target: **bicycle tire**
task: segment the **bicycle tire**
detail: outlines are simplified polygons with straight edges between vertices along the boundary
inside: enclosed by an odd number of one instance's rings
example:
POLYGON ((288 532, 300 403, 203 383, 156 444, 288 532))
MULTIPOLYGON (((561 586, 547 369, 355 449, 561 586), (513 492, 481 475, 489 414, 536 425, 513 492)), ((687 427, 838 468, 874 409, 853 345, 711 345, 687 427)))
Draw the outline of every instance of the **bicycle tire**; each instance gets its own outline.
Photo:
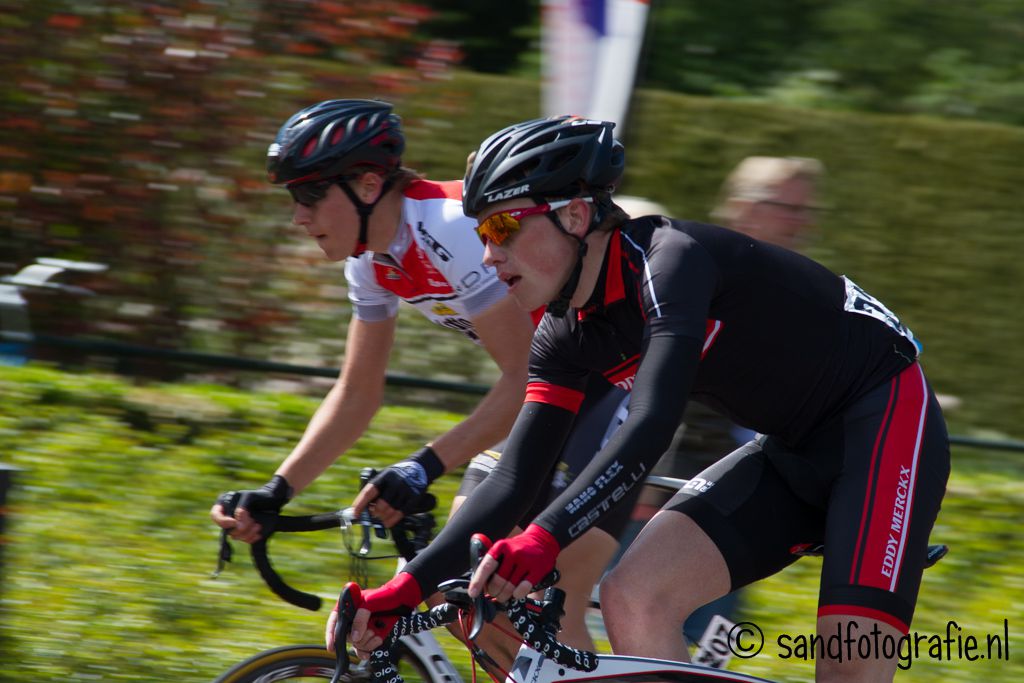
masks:
MULTIPOLYGON (((327 651, 325 647, 316 645, 296 645, 276 648, 259 653, 235 666, 214 681, 214 683, 301 683, 331 679, 334 673, 336 660, 334 654, 327 651)), ((434 683, 425 664, 406 647, 399 643, 397 658, 398 669, 404 679, 410 683, 434 683)), ((350 653, 351 668, 350 677, 345 679, 354 683, 371 682, 372 674, 359 659, 350 653)))

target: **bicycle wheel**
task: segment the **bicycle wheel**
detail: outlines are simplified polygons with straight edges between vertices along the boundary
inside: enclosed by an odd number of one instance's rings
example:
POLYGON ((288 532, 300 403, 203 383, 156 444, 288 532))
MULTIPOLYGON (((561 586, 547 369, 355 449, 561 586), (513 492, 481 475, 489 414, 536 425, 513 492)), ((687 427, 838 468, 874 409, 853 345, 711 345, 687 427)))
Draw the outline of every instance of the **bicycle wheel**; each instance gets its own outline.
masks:
MULTIPOLYGON (((276 648, 262 652, 240 663, 218 678, 213 683, 268 683, 287 682, 296 683, 329 680, 333 677, 336 662, 335 656, 322 646, 310 645, 299 645, 276 648)), ((404 680, 410 683, 434 683, 423 662, 399 642, 397 667, 404 680)), ((354 683, 369 683, 372 679, 372 674, 363 662, 350 653, 351 670, 349 678, 345 679, 354 683)))

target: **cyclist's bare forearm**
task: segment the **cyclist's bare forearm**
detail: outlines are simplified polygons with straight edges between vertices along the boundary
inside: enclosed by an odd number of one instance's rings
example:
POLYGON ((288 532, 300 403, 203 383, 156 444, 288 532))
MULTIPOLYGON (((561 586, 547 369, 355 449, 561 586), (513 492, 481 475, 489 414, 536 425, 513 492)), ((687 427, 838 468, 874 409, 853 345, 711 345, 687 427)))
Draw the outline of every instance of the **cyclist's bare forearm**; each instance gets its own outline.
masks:
POLYGON ((298 494, 332 465, 365 431, 381 403, 382 393, 375 397, 364 394, 354 398, 340 380, 325 399, 314 415, 300 441, 275 472, 285 478, 298 494))
POLYGON ((507 436, 522 405, 525 385, 525 372, 502 375, 469 416, 450 430, 433 441, 432 447, 444 464, 447 472, 467 462, 478 453, 493 446, 507 436))
POLYGON ((396 327, 395 318, 370 323, 354 317, 350 322, 346 342, 346 355, 340 376, 314 415, 301 439, 276 473, 285 477, 296 493, 300 492, 321 474, 363 434, 383 400, 386 369, 396 327))

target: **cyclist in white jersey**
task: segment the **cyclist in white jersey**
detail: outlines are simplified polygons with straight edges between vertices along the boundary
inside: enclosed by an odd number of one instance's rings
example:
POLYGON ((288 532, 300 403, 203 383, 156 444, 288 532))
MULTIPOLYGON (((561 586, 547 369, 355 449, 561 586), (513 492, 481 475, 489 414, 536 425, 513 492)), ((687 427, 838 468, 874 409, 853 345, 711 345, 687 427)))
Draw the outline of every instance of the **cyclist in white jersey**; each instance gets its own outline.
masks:
MULTIPOLYGON (((492 268, 482 265, 483 247, 472 231, 475 222, 463 214, 460 181, 433 183, 400 165, 404 142, 399 120, 388 103, 363 100, 330 100, 300 110, 283 125, 267 154, 270 182, 285 184, 295 200, 293 222, 315 239, 330 261, 346 260, 345 274, 353 309, 341 375, 316 412, 301 439, 264 487, 242 492, 234 517, 225 515, 220 503, 214 505, 210 516, 236 539, 251 543, 261 539, 262 530, 250 512, 277 512, 295 495, 307 487, 362 435, 383 399, 385 373, 395 334, 399 302, 404 299, 438 325, 459 331, 486 349, 502 373, 469 417, 405 459, 383 470, 355 499, 357 511, 367 507, 389 527, 414 507, 433 480, 492 447, 506 436, 523 401, 534 320, 514 303, 492 268)), ((584 624, 584 606, 599 572, 616 549, 615 535, 599 531, 578 546, 582 559, 567 558, 562 570, 580 582, 576 613, 566 621, 575 625, 575 640, 582 646, 590 645, 584 624)))

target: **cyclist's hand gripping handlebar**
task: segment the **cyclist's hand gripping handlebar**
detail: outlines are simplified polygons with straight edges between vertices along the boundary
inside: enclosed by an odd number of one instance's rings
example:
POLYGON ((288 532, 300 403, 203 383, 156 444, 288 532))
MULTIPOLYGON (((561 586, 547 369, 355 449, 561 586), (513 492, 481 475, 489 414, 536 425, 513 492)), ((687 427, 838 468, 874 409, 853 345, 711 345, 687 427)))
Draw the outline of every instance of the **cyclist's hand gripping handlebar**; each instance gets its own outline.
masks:
MULTIPOLYGON (((338 682, 349 670, 349 661, 345 645, 354 624, 357 612, 361 609, 370 610, 369 621, 364 627, 375 632, 383 641, 370 652, 369 665, 374 674, 374 680, 402 681, 392 661, 392 651, 397 640, 399 631, 409 632, 410 624, 416 621, 411 617, 381 617, 395 611, 409 611, 401 606, 392 610, 374 611, 380 607, 382 594, 386 603, 412 588, 408 583, 413 580, 407 575, 399 575, 407 578, 392 581, 378 589, 363 593, 356 583, 347 583, 338 600, 338 617, 334 627, 333 638, 337 664, 333 683, 338 682), (397 586, 406 586, 404 590, 397 586)), ((420 602, 418 596, 414 602, 420 602)))

